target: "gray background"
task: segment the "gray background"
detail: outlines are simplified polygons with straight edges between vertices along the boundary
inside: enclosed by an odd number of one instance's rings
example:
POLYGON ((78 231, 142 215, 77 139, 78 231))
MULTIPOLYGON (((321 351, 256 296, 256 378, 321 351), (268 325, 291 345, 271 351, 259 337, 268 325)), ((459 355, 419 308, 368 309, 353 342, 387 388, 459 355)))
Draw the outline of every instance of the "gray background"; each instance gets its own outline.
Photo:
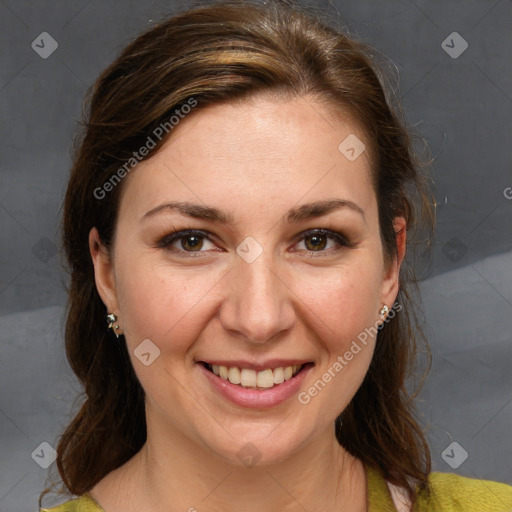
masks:
MULTIPOLYGON (((510 428, 512 416, 511 338, 512 316, 512 199, 510 126, 512 94, 511 51, 512 2, 505 0, 432 0, 354 1, 316 2, 354 36, 377 47, 395 62, 400 76, 400 95, 408 122, 429 141, 434 160, 433 170, 438 204, 438 225, 433 264, 422 286, 425 316, 435 362, 419 403, 428 432, 435 470, 453 472, 472 477, 512 482, 510 428), (455 30, 468 42, 468 49, 457 58, 450 57, 441 44, 455 30), (460 462, 463 452, 457 446, 444 460, 440 453, 454 440, 468 453, 468 458, 454 470, 445 461, 460 462)), ((30 456, 44 440, 54 447, 68 417, 79 388, 68 369, 62 346, 63 307, 66 299, 58 228, 73 139, 81 113, 82 98, 90 84, 131 38, 184 3, 159 1, 39 1, 1 0, 0 5, 1 60, 0 75, 1 107, 0 272, 0 418, 1 438, 0 511, 37 511, 37 497, 48 474, 30 456), (59 43, 56 51, 44 60, 30 45, 43 32, 47 32, 59 43)))

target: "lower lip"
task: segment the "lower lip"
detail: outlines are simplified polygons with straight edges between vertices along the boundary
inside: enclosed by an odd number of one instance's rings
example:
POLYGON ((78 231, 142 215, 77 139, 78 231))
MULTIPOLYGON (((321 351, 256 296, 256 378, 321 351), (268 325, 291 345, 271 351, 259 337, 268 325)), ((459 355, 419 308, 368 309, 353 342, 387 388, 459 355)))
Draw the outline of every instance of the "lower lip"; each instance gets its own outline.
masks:
POLYGON ((206 369, 202 363, 197 363, 199 369, 217 391, 228 400, 237 405, 249 408, 268 408, 276 406, 282 403, 297 394, 306 376, 313 367, 313 363, 308 363, 293 377, 287 381, 270 388, 258 390, 246 388, 232 383, 217 376, 212 372, 206 369))

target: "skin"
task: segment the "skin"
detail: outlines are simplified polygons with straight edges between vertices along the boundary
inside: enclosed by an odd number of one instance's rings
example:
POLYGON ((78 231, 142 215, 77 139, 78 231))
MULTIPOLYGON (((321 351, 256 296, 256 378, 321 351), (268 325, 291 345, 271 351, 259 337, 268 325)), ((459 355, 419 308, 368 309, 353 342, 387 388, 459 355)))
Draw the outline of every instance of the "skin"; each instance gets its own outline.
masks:
POLYGON ((349 115, 336 114, 312 98, 277 99, 258 95, 251 100, 208 107, 186 116, 160 151, 140 165, 125 179, 112 255, 104 249, 94 228, 89 239, 98 290, 108 311, 116 314, 138 377, 146 393, 147 443, 129 462, 106 476, 92 491, 92 496, 109 512, 169 510, 230 511, 366 510, 366 485, 363 466, 336 443, 333 422, 355 394, 369 367, 375 344, 374 338, 305 406, 294 397, 275 407, 251 410, 234 404, 219 395, 202 375, 195 361, 213 359, 298 358, 315 363, 300 390, 307 390, 345 353, 361 331, 378 323, 382 304, 392 307, 398 292, 398 271, 405 252, 405 219, 395 218, 398 257, 386 265, 379 231, 377 201, 370 179, 369 150, 351 162, 337 148, 350 133, 365 141, 365 134, 349 115), (232 225, 187 217, 166 208, 141 220, 148 211, 171 201, 187 201, 226 210, 235 218, 232 225), (284 219, 289 209, 306 203, 337 198, 355 202, 365 214, 343 207, 323 216, 291 224, 284 219), (166 249, 157 243, 174 229, 199 229, 213 235, 212 241, 203 238, 199 256, 180 238, 166 249), (339 246, 334 240, 321 238, 326 248, 312 251, 311 236, 300 239, 301 232, 321 227, 345 234, 351 246, 339 246), (149 366, 142 365, 132 352, 147 338, 160 349, 160 356, 149 366), (256 260, 248 264, 235 250, 248 235, 254 238, 264 250, 256 260), (253 443, 261 458, 255 466, 245 467, 236 455, 246 443, 253 443))

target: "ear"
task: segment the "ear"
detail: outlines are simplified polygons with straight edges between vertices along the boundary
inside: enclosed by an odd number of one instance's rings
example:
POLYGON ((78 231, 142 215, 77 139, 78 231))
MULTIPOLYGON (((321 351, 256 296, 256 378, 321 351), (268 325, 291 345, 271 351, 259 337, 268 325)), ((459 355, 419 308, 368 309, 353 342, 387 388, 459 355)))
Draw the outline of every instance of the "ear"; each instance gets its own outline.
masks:
POLYGON ((102 243, 97 229, 94 226, 89 233, 89 248, 94 268, 95 280, 97 290, 106 308, 108 313, 114 313, 118 314, 118 300, 117 296, 114 270, 110 254, 102 243))
POLYGON ((388 265, 384 273, 381 291, 381 304, 386 304, 390 309, 395 302, 399 289, 399 271, 406 252, 406 222, 404 217, 396 217, 393 221, 393 225, 395 232, 395 236, 397 252, 395 257, 388 265))

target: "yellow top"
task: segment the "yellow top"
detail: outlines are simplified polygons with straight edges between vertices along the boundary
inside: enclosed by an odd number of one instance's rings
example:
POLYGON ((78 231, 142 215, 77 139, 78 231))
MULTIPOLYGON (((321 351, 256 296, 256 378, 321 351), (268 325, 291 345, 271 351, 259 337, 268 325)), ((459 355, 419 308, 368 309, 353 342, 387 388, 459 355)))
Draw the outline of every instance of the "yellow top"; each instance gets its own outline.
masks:
MULTIPOLYGON (((420 497, 412 512, 512 512, 512 486, 501 483, 468 478, 448 473, 431 473, 429 477, 432 491, 430 500, 420 497)), ((372 468, 366 467, 368 494, 368 512, 397 512, 392 499, 387 483, 379 472, 372 468)), ((106 512, 94 500, 90 495, 86 494, 79 498, 74 499, 54 508, 48 509, 41 509, 41 512, 106 512)))

